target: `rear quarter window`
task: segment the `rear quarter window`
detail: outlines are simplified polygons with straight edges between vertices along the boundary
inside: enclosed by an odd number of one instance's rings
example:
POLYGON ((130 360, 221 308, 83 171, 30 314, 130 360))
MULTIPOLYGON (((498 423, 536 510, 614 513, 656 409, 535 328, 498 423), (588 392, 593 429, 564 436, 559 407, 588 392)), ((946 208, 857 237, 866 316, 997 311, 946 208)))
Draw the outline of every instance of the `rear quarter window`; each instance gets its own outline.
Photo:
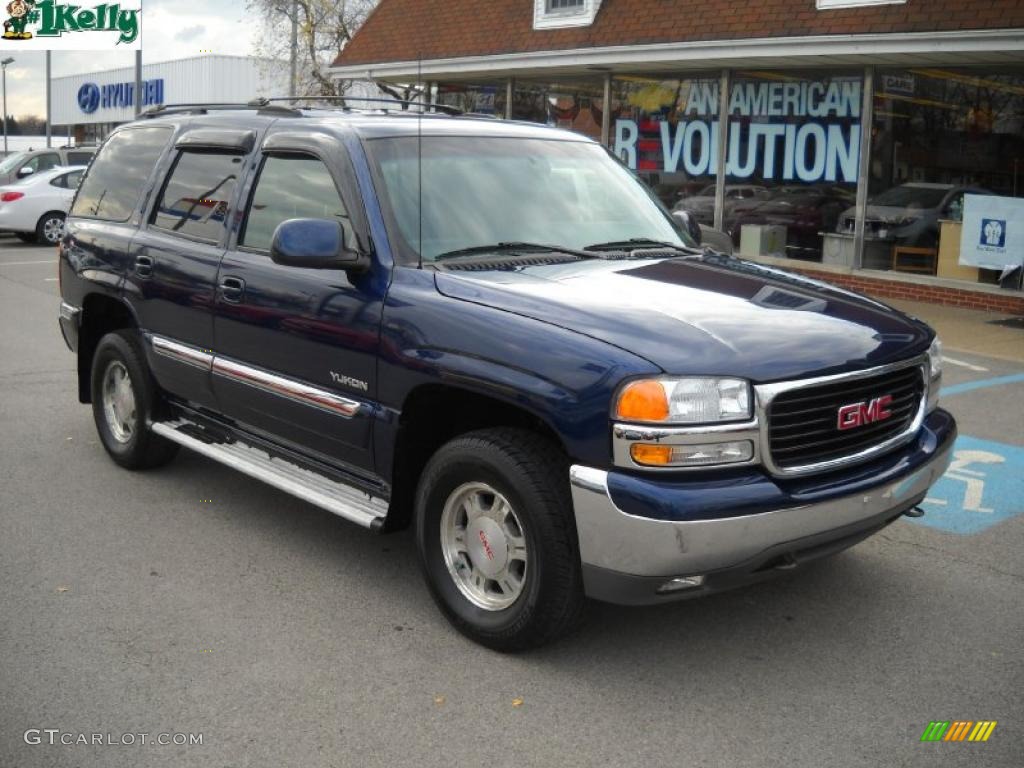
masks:
POLYGON ((125 129, 110 138, 100 150, 82 183, 71 210, 72 215, 112 221, 127 221, 138 204, 148 179, 171 137, 172 131, 169 125, 125 129))

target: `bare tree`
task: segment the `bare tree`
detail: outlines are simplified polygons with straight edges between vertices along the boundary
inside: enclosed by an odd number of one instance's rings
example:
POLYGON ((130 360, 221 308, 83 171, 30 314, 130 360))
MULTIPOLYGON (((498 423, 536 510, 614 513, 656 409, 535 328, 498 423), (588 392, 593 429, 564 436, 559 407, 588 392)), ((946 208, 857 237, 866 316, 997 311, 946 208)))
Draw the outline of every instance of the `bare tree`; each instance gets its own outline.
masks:
POLYGON ((290 60, 290 37, 292 20, 296 19, 298 30, 297 76, 296 93, 301 96, 320 97, 344 96, 343 84, 329 76, 328 70, 339 53, 348 44, 379 0, 248 0, 248 9, 263 20, 254 48, 257 55, 278 62, 290 60))

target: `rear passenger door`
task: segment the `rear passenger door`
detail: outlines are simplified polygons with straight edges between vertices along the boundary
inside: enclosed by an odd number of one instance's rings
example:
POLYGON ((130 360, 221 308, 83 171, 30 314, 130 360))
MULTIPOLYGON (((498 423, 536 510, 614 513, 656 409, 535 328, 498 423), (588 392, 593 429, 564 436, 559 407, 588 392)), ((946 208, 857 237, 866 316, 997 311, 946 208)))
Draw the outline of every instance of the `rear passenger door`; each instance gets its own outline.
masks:
POLYGON ((128 267, 130 245, 141 219, 141 211, 145 206, 145 194, 158 162, 171 140, 173 128, 168 125, 123 128, 114 133, 103 145, 80 185, 67 221, 64 254, 69 268, 87 278, 91 284, 104 286, 112 294, 120 290, 123 277, 128 267))
POLYGON ((225 247, 227 226, 246 158, 255 144, 255 130, 193 128, 178 137, 170 166, 157 190, 153 207, 131 245, 131 267, 125 280, 125 295, 134 310, 149 343, 148 356, 153 375, 164 389, 195 404, 213 408, 216 403, 209 378, 213 357, 213 334, 212 317, 217 269, 225 247))
POLYGON ((333 219, 343 224, 347 243, 369 250, 361 202, 348 155, 340 141, 326 136, 283 132, 270 135, 265 144, 238 239, 221 263, 216 301, 214 387, 222 412, 240 422, 365 476, 373 471, 370 441, 380 320, 386 283, 369 274, 350 276, 341 270, 308 269, 277 265, 269 257, 274 231, 282 221, 295 218, 333 219))

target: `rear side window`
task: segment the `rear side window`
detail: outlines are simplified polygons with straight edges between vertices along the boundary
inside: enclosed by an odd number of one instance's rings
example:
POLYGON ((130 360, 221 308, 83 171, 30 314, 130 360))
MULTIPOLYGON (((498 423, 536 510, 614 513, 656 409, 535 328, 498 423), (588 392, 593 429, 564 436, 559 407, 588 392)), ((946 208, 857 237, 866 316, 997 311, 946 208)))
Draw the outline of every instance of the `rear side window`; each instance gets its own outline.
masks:
POLYGON ((158 228, 214 242, 218 241, 226 222, 230 203, 242 165, 242 155, 185 151, 181 152, 164 188, 154 214, 152 224, 158 228))
POLYGON ((269 156, 265 160, 256 185, 244 229, 239 241, 242 246, 269 251, 274 231, 281 222, 295 218, 312 218, 337 220, 346 228, 346 238, 350 237, 348 214, 329 171, 321 160, 307 156, 269 156))
POLYGON ((53 187, 76 189, 80 182, 84 171, 78 170, 56 176, 50 183, 53 187))
POLYGON ((71 215, 89 217, 112 221, 127 221, 141 198, 146 182, 170 138, 172 130, 168 127, 144 127, 124 130, 112 136, 103 147, 82 183, 71 210, 71 215))
POLYGON ((67 155, 68 160, 67 165, 87 165, 92 157, 93 152, 68 152, 67 155))

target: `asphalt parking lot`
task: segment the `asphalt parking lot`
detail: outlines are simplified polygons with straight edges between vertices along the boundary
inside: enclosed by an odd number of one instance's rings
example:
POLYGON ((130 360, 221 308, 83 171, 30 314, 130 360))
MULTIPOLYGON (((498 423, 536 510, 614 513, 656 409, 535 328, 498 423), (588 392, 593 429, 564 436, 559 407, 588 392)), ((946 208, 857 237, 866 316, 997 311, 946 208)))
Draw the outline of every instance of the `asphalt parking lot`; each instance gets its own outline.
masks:
POLYGON ((155 766, 638 766, 1021 766, 1024 754, 1024 364, 948 349, 944 404, 956 414, 962 430, 955 467, 932 491, 921 520, 902 520, 848 552, 778 580, 706 599, 638 610, 594 604, 584 630, 558 645, 525 655, 501 656, 474 645, 447 627, 421 582, 408 532, 382 538, 185 451, 171 466, 149 473, 126 473, 107 459, 95 436, 90 410, 75 400, 74 361, 58 333, 54 250, 0 239, 0 424, 0 767, 155 766), (29 729, 121 739, 124 734, 201 734, 202 744, 71 744, 25 743, 29 729), (998 721, 987 743, 921 743, 923 729, 933 720, 998 721))

